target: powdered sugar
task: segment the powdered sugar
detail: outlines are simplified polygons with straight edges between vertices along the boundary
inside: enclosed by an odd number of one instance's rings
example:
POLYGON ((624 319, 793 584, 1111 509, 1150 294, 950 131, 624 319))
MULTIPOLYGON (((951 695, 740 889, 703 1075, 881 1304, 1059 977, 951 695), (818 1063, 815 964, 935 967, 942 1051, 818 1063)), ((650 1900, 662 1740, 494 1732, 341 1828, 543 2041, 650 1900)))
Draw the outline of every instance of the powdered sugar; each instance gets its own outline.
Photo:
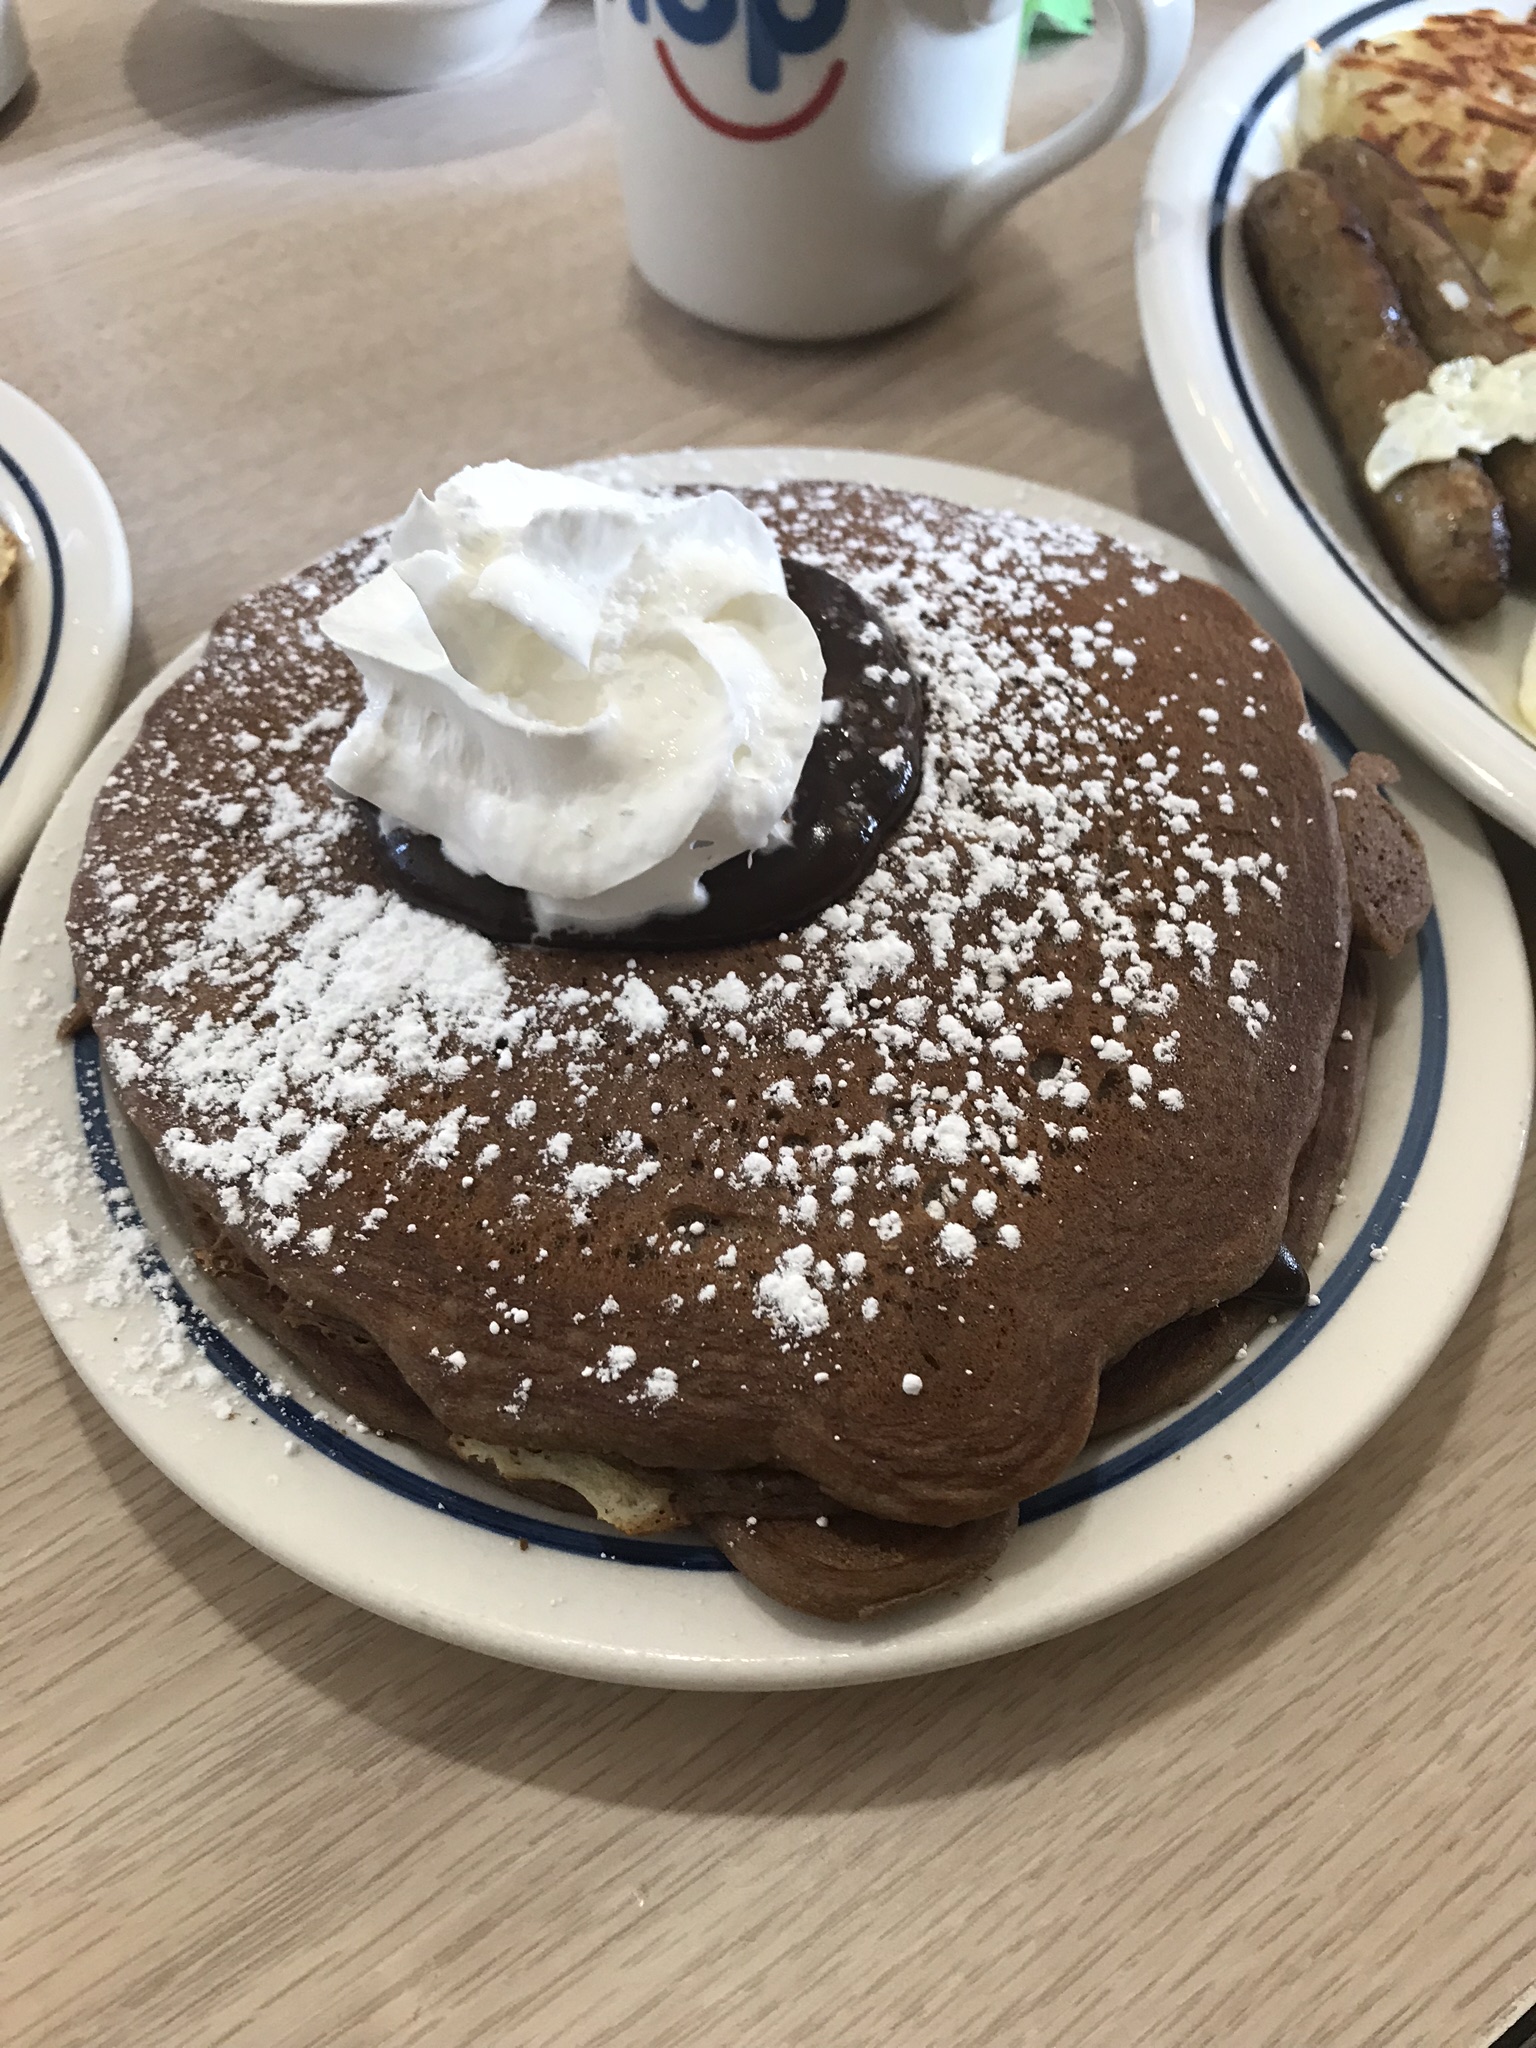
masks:
POLYGON ((970 1264, 976 1255, 977 1240, 972 1230, 957 1222, 951 1221, 944 1223, 938 1234, 937 1244, 940 1257, 946 1261, 959 1264, 970 1264))
POLYGON ((766 1317, 779 1333, 804 1339, 818 1335, 826 1329, 831 1318, 827 1305, 810 1276, 815 1260, 811 1246, 801 1243, 781 1254, 773 1272, 764 1275, 757 1283, 758 1312, 766 1317))
POLYGON ((237 1388, 205 1360, 189 1331, 184 1300, 159 1257, 126 1184, 101 1187, 80 1144, 65 1137, 41 1108, 35 1074, 44 1062, 39 1058, 12 1075, 0 1117, 0 1142, 13 1162, 25 1168, 33 1189, 60 1218, 33 1237, 18 1235, 17 1256, 56 1326, 111 1317, 112 1385, 131 1399, 162 1405, 175 1393, 195 1398, 215 1421, 232 1420, 246 1405, 237 1388))

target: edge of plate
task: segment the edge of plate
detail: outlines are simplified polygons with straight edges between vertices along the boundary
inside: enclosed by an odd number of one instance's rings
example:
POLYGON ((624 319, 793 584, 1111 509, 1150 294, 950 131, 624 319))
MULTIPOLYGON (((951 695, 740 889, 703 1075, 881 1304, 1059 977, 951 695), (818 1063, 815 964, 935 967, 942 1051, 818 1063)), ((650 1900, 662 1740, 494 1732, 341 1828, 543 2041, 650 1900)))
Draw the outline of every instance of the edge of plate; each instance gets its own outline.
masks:
POLYGON ((132 618, 132 569, 126 537, 114 502, 98 470, 71 434, 24 393, 0 383, 0 454, 52 540, 49 565, 56 625, 41 673, 30 680, 33 700, 8 751, 6 780, 13 782, 12 803, 0 817, 0 896, 16 877, 63 790, 98 737, 122 675, 132 618), (83 607, 67 555, 76 531, 87 539, 100 588, 83 607), (29 793, 16 797, 13 784, 51 746, 57 753, 57 770, 29 793))

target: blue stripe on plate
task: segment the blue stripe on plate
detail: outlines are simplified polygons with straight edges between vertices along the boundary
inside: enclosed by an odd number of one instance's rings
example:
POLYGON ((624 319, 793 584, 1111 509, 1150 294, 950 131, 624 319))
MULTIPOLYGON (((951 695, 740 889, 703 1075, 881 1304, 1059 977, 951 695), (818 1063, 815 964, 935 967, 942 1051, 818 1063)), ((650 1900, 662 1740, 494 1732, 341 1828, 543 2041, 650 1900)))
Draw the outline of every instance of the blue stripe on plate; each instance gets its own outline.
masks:
MULTIPOLYGON (((1260 1355, 1190 1408, 1141 1440, 1033 1495, 1021 1504, 1020 1522, 1035 1522, 1112 1489, 1176 1453, 1222 1422, 1274 1379, 1337 1314, 1371 1266, 1371 1252, 1385 1243, 1415 1182, 1437 1119, 1444 1075, 1448 1027, 1448 992, 1438 920, 1433 914, 1417 941, 1423 1017, 1414 1093, 1396 1155, 1370 1213, 1320 1292, 1318 1307, 1301 1311, 1260 1355)), ((174 1308, 192 1342, 249 1400, 297 1438, 353 1473, 425 1508, 487 1530, 575 1555, 682 1570, 731 1570, 725 1558, 711 1546, 573 1528, 487 1502, 404 1467, 321 1419, 268 1379, 190 1299, 148 1234, 138 1261, 151 1292, 174 1308)), ((107 1115, 97 1038, 87 1029, 73 1044, 77 1094, 84 1135, 112 1217, 120 1226, 142 1226, 107 1115)), ((1348 738, 1320 707, 1310 712, 1334 754, 1346 759, 1353 750, 1348 738)))
MULTIPOLYGON (((1304 52, 1298 49, 1268 78, 1234 127, 1222 160, 1210 211, 1208 233, 1208 268, 1213 314, 1222 354, 1247 423, 1282 490, 1321 545, 1383 620, 1443 678, 1502 728, 1506 722, 1422 642, 1353 565, 1307 501, 1276 450, 1263 424, 1238 358, 1227 310, 1225 244, 1232 186, 1243 152, 1258 122, 1278 93, 1302 70, 1304 52)), ((1313 40, 1325 49, 1385 13, 1399 10, 1403 0, 1373 0, 1321 30, 1313 40)))
POLYGON ((18 730, 0 762, 0 785, 12 769, 31 731, 53 679, 63 630, 65 581, 62 553, 53 522, 40 494, 26 472, 4 448, 0 446, 0 465, 10 476, 30 506, 41 530, 51 581, 51 598, 48 634, 38 679, 18 730))

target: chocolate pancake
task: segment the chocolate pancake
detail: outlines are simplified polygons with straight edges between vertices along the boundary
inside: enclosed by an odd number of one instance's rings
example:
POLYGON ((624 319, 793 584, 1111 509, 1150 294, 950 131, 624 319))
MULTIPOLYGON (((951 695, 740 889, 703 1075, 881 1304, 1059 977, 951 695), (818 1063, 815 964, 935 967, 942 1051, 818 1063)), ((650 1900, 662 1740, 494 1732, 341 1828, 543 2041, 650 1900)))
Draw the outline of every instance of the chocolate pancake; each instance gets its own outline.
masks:
POLYGON ((1411 824, 1383 793, 1400 779, 1395 763, 1378 755, 1356 754, 1346 775, 1332 786, 1345 854, 1354 929, 1361 943, 1393 957, 1423 925, 1431 908, 1430 882, 1422 842, 1411 824))
MULTIPOLYGON (((285 1296, 208 1224, 200 1261, 240 1309, 296 1357, 318 1389, 370 1427, 436 1451, 446 1450, 542 1504, 575 1514, 595 1514, 634 1535, 698 1526, 763 1590, 791 1606, 829 1620, 864 1619, 963 1581, 994 1562, 1014 1523, 1011 1513, 957 1526, 954 1543, 930 1540, 949 1533, 847 1513, 803 1475, 767 1468, 709 1473, 618 1467, 609 1462, 451 1441, 385 1355, 359 1329, 316 1317, 312 1309, 285 1296)), ((1281 1254, 1287 1268, 1278 1286, 1274 1264, 1249 1293, 1154 1332, 1101 1375, 1094 1438, 1132 1427, 1190 1400, 1232 1363, 1278 1312, 1305 1305, 1309 1285, 1304 1264, 1316 1250, 1359 1132, 1376 1006, 1358 914, 1337 1028, 1329 1050, 1318 1122, 1297 1160, 1281 1254)), ((1353 897, 1360 884, 1346 853, 1353 897)))
POLYGON ((699 1519, 705 1532, 759 1589, 793 1607, 833 1621, 869 1620, 918 1598, 964 1584, 997 1561, 1018 1519, 1016 1509, 946 1529, 885 1522, 845 1510, 808 1522, 707 1514, 699 1519))
MULTIPOLYGON (((1221 1372, 1286 1304, 1261 1297, 1259 1288, 1152 1334, 1103 1372, 1093 1435, 1099 1436, 1140 1424, 1190 1399, 1221 1372)), ((1318 1123, 1296 1163, 1284 1240, 1305 1282, 1305 1268, 1315 1253, 1358 1135, 1376 1006, 1368 970, 1358 942, 1352 950, 1338 1021, 1328 1057, 1318 1123)))
POLYGON ((1095 1437, 1140 1424, 1190 1399, 1221 1372, 1275 1316, 1275 1310, 1302 1306, 1309 1299, 1308 1271, 1351 1159, 1362 1116, 1377 1002, 1367 957, 1372 950, 1393 957, 1418 933, 1432 909, 1431 881, 1422 842, 1410 823, 1381 792, 1400 778, 1395 764, 1379 755, 1356 754, 1330 793, 1341 809, 1343 848, 1354 931, 1337 1027, 1329 1050, 1317 1125, 1297 1161, 1283 1243, 1275 1265, 1247 1294, 1155 1333, 1106 1370, 1101 1379, 1095 1437))
POLYGON ((267 1310, 353 1346, 353 1397, 383 1399, 374 1365, 386 1361, 431 1427, 459 1443, 596 1457, 651 1473, 790 1472, 861 1516, 938 1528, 993 1522, 1072 1460, 1094 1422, 1101 1371, 1158 1329, 1241 1293, 1266 1271, 1282 1239, 1298 1155, 1316 1125, 1343 979, 1350 917, 1338 830, 1290 667, 1230 598, 1089 532, 862 487, 813 483, 748 495, 788 553, 841 575, 888 617, 926 694, 927 756, 912 813, 850 896, 784 937, 672 954, 502 946, 402 899, 381 881, 372 822, 326 782, 325 763, 362 693, 314 621, 380 559, 361 541, 225 614, 198 669, 165 692, 99 797, 69 916, 78 977, 120 1099, 169 1175, 270 1295, 267 1310))

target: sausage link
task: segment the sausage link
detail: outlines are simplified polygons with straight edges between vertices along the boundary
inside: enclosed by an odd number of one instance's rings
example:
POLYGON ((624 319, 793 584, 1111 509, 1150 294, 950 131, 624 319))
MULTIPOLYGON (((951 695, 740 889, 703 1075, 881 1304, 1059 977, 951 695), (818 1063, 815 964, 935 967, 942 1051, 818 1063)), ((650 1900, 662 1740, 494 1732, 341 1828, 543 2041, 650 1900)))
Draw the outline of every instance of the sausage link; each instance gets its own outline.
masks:
MULTIPOLYGON (((1438 362, 1479 355, 1496 364, 1530 349, 1528 339, 1501 313, 1486 285, 1414 177, 1385 152, 1354 138, 1330 137, 1310 147, 1302 166, 1316 171, 1359 212, 1400 295, 1409 320, 1427 352, 1438 362)), ((1505 501, 1512 571, 1523 582, 1536 582, 1536 445, 1511 440, 1484 458, 1484 466, 1505 501)))
POLYGON ((1287 350, 1309 385, 1345 457, 1352 482, 1390 562, 1407 590, 1433 619, 1447 624, 1481 617, 1501 599, 1507 582, 1508 536, 1500 497, 1480 465, 1463 457, 1410 469, 1379 494, 1364 485, 1363 464, 1380 433, 1388 405, 1425 387, 1433 363, 1415 334, 1392 282, 1357 211, 1315 170, 1281 171, 1255 188, 1242 217, 1245 246, 1258 291, 1287 350))

